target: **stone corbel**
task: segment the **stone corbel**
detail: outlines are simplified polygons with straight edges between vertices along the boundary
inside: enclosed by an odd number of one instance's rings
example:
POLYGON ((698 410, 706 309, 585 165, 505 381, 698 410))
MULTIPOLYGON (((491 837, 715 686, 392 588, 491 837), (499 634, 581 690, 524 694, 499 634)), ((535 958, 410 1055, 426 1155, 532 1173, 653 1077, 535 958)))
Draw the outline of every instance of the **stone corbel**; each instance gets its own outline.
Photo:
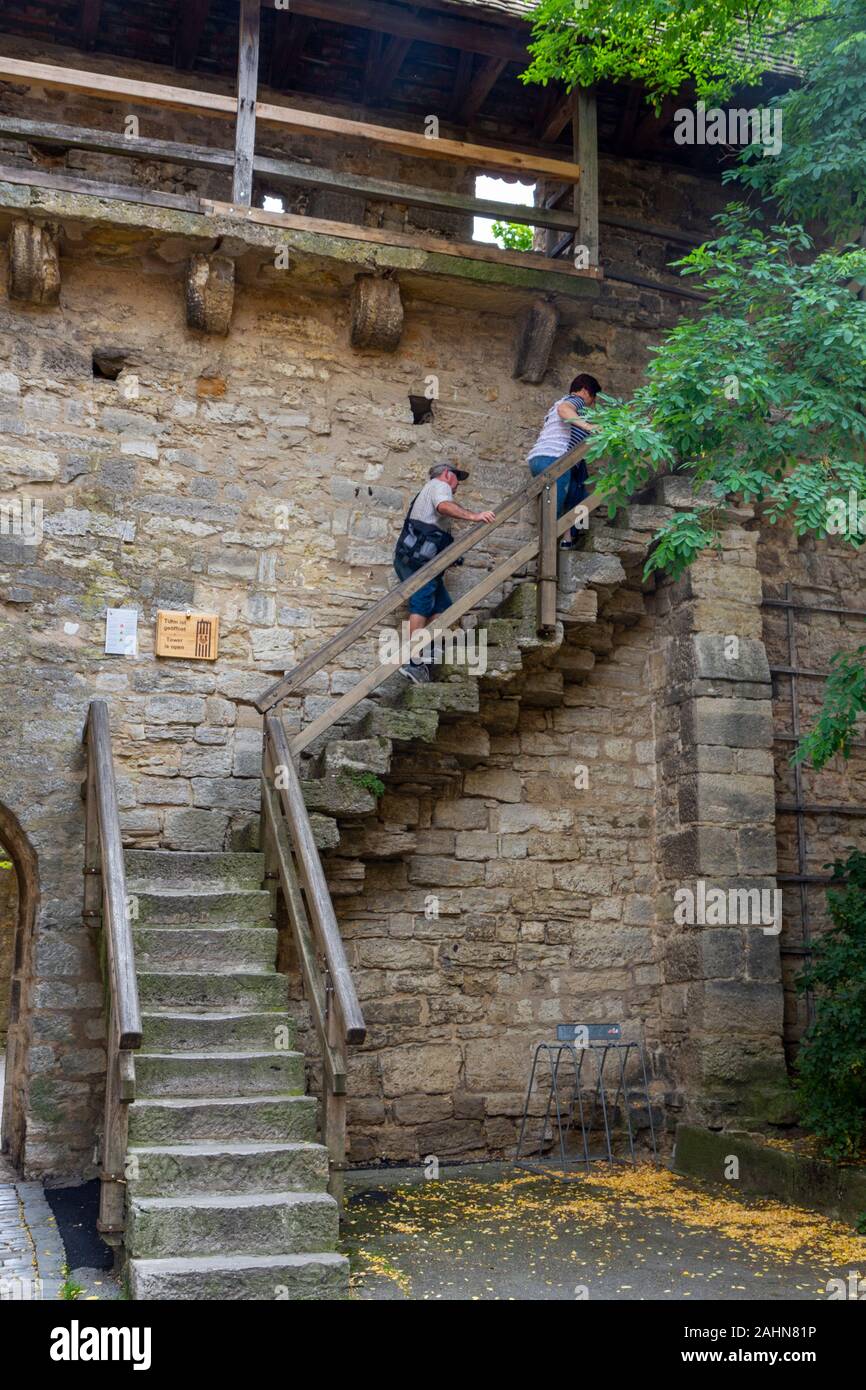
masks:
POLYGON ((225 336, 228 332, 233 308, 235 283, 235 262, 226 256, 197 254, 191 257, 188 266, 186 284, 186 311, 187 323, 190 328, 205 333, 225 336))
POLYGON ((20 218, 12 224, 8 242, 8 291, 10 300, 37 305, 53 305, 58 303, 61 283, 58 242, 58 228, 52 224, 39 224, 20 218))
POLYGON ((385 352, 394 352, 400 344, 404 321, 404 313, 399 283, 396 278, 378 276, 371 274, 361 274, 356 277, 352 290, 350 343, 353 348, 373 348, 385 352))
POLYGON ((558 311, 552 303, 543 299, 537 299, 532 304, 523 319, 516 347, 513 377, 534 384, 540 383, 545 376, 558 325, 558 311))

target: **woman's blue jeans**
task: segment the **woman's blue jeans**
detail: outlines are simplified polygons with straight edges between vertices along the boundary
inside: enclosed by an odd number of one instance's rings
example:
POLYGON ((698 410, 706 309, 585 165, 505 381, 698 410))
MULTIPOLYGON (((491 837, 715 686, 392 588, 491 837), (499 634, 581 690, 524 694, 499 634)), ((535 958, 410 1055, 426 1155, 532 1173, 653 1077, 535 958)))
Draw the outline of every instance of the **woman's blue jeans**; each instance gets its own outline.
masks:
MULTIPOLYGON (((556 479, 557 495, 557 514, 559 518, 567 511, 577 506, 586 496, 585 480, 587 475, 586 461, 581 461, 556 479)), ((536 456, 529 461, 531 476, 536 477, 559 460, 555 456, 536 456)))

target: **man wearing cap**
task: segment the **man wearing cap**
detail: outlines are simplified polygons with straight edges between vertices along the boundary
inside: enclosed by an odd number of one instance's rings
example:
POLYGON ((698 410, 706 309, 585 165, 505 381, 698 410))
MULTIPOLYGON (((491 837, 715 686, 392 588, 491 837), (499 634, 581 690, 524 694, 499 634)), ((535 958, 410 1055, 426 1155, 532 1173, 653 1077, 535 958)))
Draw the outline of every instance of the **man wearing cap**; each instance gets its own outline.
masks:
MULTIPOLYGON (((460 483, 468 478, 468 472, 447 463, 439 463, 429 469, 429 479, 410 505, 395 551, 394 567, 401 582, 429 562, 452 542, 451 530, 454 519, 472 522, 492 522, 496 515, 490 510, 474 512, 461 507, 453 498, 460 483)), ((409 625, 410 647, 414 653, 420 644, 413 642, 414 635, 427 627, 430 618, 443 612, 451 606, 452 600, 440 574, 421 587, 409 600, 409 625)), ((407 663, 401 667, 401 672, 416 683, 424 683, 430 680, 429 665, 418 656, 412 655, 407 663)))

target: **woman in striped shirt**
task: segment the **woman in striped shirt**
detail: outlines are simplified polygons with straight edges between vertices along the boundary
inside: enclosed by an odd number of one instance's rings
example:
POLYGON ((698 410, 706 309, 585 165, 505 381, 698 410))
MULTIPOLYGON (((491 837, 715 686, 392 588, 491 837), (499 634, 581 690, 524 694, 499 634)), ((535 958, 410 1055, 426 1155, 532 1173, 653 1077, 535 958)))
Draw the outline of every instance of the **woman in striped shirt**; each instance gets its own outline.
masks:
MULTIPOLYGON (((584 420, 587 409, 592 407, 601 388, 597 379, 585 372, 575 377, 571 384, 568 395, 555 402, 548 411, 540 433, 528 457, 528 464, 532 475, 536 476, 587 439, 595 427, 584 420)), ((582 460, 557 479, 557 511, 559 516, 578 505, 586 495, 587 466, 582 460)), ((565 547, 573 545, 578 533, 572 528, 569 539, 562 542, 565 547)))

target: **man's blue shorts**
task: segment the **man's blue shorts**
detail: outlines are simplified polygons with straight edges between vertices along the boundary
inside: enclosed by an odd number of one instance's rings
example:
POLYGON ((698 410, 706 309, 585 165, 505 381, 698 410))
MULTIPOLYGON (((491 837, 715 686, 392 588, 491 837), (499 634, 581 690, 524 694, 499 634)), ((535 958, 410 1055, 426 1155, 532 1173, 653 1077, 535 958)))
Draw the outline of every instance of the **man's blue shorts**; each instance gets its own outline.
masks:
MULTIPOLYGON (((416 592, 409 600, 409 613, 423 616, 427 618, 445 611, 453 601, 440 575, 431 580, 416 592)), ((401 582, 416 572, 407 566, 395 562, 395 569, 401 582)))

